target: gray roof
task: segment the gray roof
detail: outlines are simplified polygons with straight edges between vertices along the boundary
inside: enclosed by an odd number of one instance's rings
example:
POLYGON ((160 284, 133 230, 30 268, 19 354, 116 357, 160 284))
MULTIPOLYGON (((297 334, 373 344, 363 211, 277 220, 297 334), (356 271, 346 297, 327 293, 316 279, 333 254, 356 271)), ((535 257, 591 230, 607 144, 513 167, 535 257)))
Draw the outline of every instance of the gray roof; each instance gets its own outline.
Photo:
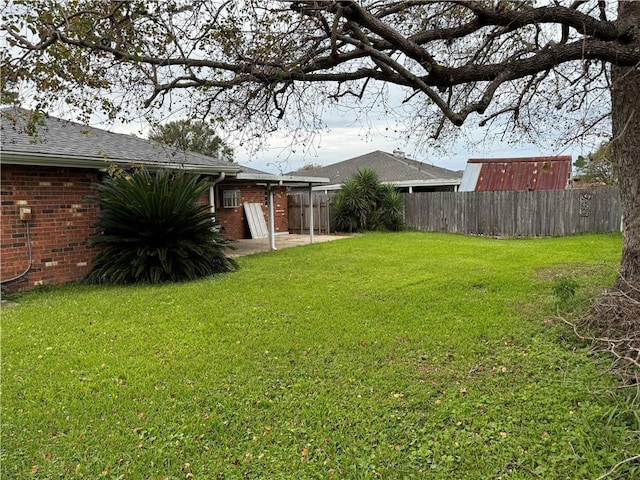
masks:
POLYGON ((84 167, 114 164, 139 164, 191 169, 206 172, 236 172, 243 169, 238 165, 200 154, 162 145, 129 135, 115 133, 50 116, 37 123, 34 131, 30 134, 28 130, 28 121, 32 112, 15 108, 6 108, 1 111, 0 125, 1 133, 1 150, 3 163, 25 163, 41 165, 59 165, 61 161, 66 162, 69 166, 84 167))
POLYGON ((81 168, 103 168, 113 164, 124 166, 135 164, 151 167, 178 168, 205 174, 219 174, 224 172, 228 178, 251 181, 272 183, 276 182, 282 185, 325 184, 329 180, 311 174, 293 177, 288 175, 275 175, 238 164, 164 145, 130 135, 115 133, 55 117, 50 115, 38 122, 34 132, 29 132, 29 120, 32 112, 22 109, 11 107, 0 109, 0 162, 8 164, 81 168))
POLYGON ((460 183, 462 172, 449 170, 438 166, 428 164, 407 158, 400 151, 392 154, 378 150, 323 167, 310 170, 306 170, 290 173, 294 176, 301 175, 321 176, 329 178, 332 185, 340 185, 350 178, 361 168, 368 168, 376 172, 381 183, 393 183, 399 186, 438 185, 456 185, 460 183))

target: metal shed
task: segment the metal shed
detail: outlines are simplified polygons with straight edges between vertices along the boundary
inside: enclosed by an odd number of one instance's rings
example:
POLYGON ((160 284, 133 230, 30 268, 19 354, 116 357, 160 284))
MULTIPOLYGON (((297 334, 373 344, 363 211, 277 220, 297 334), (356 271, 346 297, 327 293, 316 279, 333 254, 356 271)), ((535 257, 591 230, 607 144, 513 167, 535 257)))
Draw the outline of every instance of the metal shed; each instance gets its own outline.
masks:
POLYGON ((550 190, 563 190, 568 187, 571 173, 572 156, 548 156, 542 157, 504 158, 490 159, 469 159, 461 183, 459 191, 527 191, 550 190))

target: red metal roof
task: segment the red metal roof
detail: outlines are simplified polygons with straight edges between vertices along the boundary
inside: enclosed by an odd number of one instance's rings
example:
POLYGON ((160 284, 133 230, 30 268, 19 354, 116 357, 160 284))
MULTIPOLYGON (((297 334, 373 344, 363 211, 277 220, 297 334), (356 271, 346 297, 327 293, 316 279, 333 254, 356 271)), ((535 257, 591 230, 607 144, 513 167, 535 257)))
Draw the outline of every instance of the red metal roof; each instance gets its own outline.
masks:
POLYGON ((469 159, 467 163, 482 163, 476 186, 474 191, 506 191, 539 190, 550 190, 567 189, 571 168, 572 160, 571 156, 551 156, 543 157, 504 158, 492 159, 469 159))

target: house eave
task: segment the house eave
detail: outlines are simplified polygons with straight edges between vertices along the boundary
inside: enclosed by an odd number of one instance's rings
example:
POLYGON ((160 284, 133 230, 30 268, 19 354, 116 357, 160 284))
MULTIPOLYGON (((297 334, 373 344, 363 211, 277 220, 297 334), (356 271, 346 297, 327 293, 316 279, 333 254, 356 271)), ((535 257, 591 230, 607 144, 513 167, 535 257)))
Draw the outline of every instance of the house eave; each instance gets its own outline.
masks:
POLYGON ((279 175, 264 173, 240 172, 234 177, 238 180, 247 180, 271 183, 276 183, 289 186, 311 185, 323 185, 331 181, 327 178, 285 175, 279 175))
POLYGON ((416 180, 393 182, 381 182, 384 184, 392 184, 398 187, 410 187, 433 186, 457 186, 461 184, 461 179, 435 179, 431 180, 416 180))
POLYGON ((5 151, 0 151, 0 163, 5 164, 32 166, 43 166, 73 168, 102 169, 112 165, 116 165, 121 167, 142 166, 152 169, 176 169, 189 171, 202 174, 235 173, 241 170, 236 166, 211 166, 183 163, 177 163, 155 162, 92 157, 74 156, 65 156, 63 157, 55 155, 5 151))
MULTIPOLYGON (((431 180, 418 180, 390 182, 383 181, 382 184, 391 184, 398 188, 417 187, 455 186, 459 186, 461 182, 461 179, 435 179, 431 180)), ((339 184, 321 185, 314 187, 314 190, 323 191, 341 190, 343 184, 339 184)))
POLYGON ((330 191, 339 190, 342 188, 342 184, 332 184, 330 185, 321 185, 313 187, 313 190, 322 191, 330 191))

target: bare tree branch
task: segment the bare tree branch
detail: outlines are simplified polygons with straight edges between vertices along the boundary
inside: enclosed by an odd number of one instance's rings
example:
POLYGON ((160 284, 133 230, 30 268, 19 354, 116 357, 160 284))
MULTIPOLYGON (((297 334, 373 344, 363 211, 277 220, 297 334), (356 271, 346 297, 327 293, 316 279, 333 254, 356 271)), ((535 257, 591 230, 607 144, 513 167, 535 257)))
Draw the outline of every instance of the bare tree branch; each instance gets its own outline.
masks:
POLYGON ((635 455, 633 456, 625 459, 619 462, 615 465, 608 471, 604 474, 598 477, 596 480, 603 480, 608 477, 609 477, 619 469, 617 468, 619 468, 625 464, 633 462, 640 460, 640 455, 635 455))

